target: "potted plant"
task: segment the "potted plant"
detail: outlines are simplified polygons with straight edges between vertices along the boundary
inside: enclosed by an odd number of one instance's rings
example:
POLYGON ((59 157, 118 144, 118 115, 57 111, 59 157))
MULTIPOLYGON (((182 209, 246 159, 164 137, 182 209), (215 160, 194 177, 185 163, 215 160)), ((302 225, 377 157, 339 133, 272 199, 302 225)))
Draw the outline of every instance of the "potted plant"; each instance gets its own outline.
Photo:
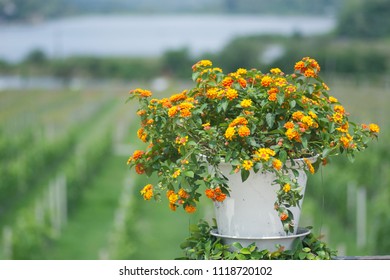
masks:
MULTIPOLYGON (((306 57, 296 63, 292 74, 286 74, 278 68, 273 68, 266 74, 257 69, 239 69, 235 72, 226 74, 219 68, 213 66, 210 60, 201 60, 192 66, 194 87, 161 99, 152 98, 152 94, 149 90, 138 89, 131 90, 129 99, 137 98, 140 104, 137 113, 141 120, 141 127, 137 133, 139 138, 149 146, 144 150, 135 150, 127 164, 139 174, 158 175, 157 185, 146 184, 140 191, 145 200, 156 199, 166 196, 172 211, 181 206, 189 213, 196 211, 199 198, 203 193, 218 205, 225 202, 232 194, 231 175, 236 174, 243 183, 256 174, 265 174, 274 188, 274 198, 267 198, 283 230, 287 233, 295 232, 297 223, 292 208, 298 208, 303 198, 303 188, 306 183, 306 177, 300 178, 304 172, 316 173, 320 164, 325 165, 331 156, 344 154, 352 161, 356 153, 366 148, 369 141, 377 136, 380 130, 377 124, 357 124, 349 121, 349 115, 336 97, 330 95, 328 87, 319 76, 320 67, 315 59, 306 57)), ((242 187, 238 192, 245 191, 242 187)), ((245 204, 244 208, 251 208, 245 204)))

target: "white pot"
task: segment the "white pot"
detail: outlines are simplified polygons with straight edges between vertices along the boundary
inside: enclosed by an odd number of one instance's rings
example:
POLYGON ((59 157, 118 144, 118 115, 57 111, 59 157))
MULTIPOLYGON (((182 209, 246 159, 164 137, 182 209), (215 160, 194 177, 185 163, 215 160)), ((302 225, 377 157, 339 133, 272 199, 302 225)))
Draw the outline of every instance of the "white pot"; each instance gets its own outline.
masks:
MULTIPOLYGON (((214 202, 218 234, 235 237, 265 237, 286 236, 284 229, 277 211, 273 207, 277 199, 276 192, 280 187, 276 184, 272 184, 276 178, 274 174, 270 172, 260 172, 255 173, 251 171, 250 175, 246 181, 242 182, 240 173, 230 174, 231 166, 224 163, 220 165, 220 169, 229 180, 230 195, 222 202, 214 202)), ((297 179, 300 187, 302 187, 302 195, 304 194, 307 181, 307 176, 302 167, 305 163, 301 158, 295 161, 299 175, 297 179)), ((296 236, 299 223, 301 209, 298 207, 290 207, 289 209, 294 215, 294 234, 296 236)), ((304 201, 302 197, 301 203, 304 201)))

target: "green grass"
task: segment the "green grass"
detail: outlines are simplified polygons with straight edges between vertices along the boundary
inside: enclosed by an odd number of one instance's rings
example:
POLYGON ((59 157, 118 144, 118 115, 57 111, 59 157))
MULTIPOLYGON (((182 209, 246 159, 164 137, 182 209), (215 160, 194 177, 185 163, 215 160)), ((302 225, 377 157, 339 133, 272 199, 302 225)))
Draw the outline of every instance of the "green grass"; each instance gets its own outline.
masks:
POLYGON ((124 163, 126 159, 122 157, 113 156, 107 159, 101 159, 106 161, 100 173, 96 175, 91 184, 86 190, 83 198, 77 211, 70 218, 66 227, 61 236, 57 241, 53 243, 51 249, 46 252, 46 259, 68 259, 77 260, 100 259, 99 253, 107 248, 109 235, 113 225, 115 212, 121 191, 123 187, 126 170, 124 163))
POLYGON ((180 245, 190 233, 189 228, 190 224, 197 224, 200 219, 210 215, 210 209, 208 204, 202 202, 195 213, 191 214, 187 214, 184 210, 178 207, 175 212, 171 211, 166 200, 160 202, 148 201, 143 201, 137 188, 134 194, 136 217, 134 226, 138 241, 136 250, 131 259, 174 259, 183 255, 180 245))

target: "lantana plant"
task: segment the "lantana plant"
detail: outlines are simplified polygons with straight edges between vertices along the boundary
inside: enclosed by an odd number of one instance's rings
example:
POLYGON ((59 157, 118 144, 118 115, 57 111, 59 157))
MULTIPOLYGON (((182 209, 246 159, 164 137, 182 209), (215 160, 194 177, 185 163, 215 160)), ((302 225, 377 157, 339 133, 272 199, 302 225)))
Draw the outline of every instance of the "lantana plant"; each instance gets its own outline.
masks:
POLYGON ((294 230, 294 218, 288 207, 299 205, 303 196, 296 178, 287 175, 289 169, 297 176, 293 160, 303 157, 305 164, 303 168, 311 173, 316 173, 320 164, 326 164, 330 156, 344 154, 352 161, 356 153, 365 149, 370 140, 377 138, 380 128, 375 124, 357 124, 349 121, 349 115, 336 97, 330 95, 330 89, 319 76, 320 66, 314 58, 306 57, 296 63, 292 74, 286 74, 278 68, 273 68, 266 74, 257 69, 239 69, 235 72, 226 74, 208 60, 201 60, 192 66, 194 87, 161 99, 153 98, 151 91, 143 89, 131 89, 129 99, 137 98, 139 103, 137 114, 141 120, 141 126, 137 133, 138 137, 149 145, 143 150, 136 150, 129 158, 128 165, 139 174, 157 175, 158 181, 156 185, 148 184, 140 191, 145 200, 158 199, 166 195, 170 209, 175 210, 180 205, 189 213, 196 211, 197 204, 202 193, 214 201, 223 201, 229 194, 229 181, 221 172, 218 167, 221 162, 231 164, 231 173, 240 173, 243 182, 247 179, 251 172, 273 172, 276 176, 275 184, 281 186, 276 194, 275 206, 286 232, 294 230), (315 163, 308 158, 317 158, 315 163))

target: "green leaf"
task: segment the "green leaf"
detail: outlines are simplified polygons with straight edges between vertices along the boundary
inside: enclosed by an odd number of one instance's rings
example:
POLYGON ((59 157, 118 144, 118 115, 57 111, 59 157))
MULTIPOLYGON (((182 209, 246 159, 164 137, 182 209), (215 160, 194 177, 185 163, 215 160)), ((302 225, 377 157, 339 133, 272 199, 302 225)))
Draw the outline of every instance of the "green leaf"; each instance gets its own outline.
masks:
POLYGON ((241 254, 237 254, 236 257, 238 260, 246 260, 246 257, 245 256, 241 254))
POLYGON ((347 157, 350 162, 353 163, 355 160, 354 154, 350 153, 347 153, 347 157))
POLYGON ((186 171, 185 174, 186 177, 194 178, 194 172, 192 171, 186 171))
POLYGON ((287 156, 288 158, 287 152, 284 150, 280 150, 279 153, 279 158, 284 164, 287 160, 287 156))
POLYGON ((251 173, 247 170, 243 169, 241 171, 241 176, 242 182, 246 181, 248 178, 250 174, 251 173))
POLYGON ((239 242, 236 242, 232 243, 232 246, 238 249, 242 249, 243 247, 242 246, 239 242))
POLYGON ((266 116, 266 121, 269 128, 272 128, 275 122, 275 116, 271 113, 267 113, 266 116))
POLYGON ((306 258, 307 254, 308 253, 303 252, 299 252, 298 256, 300 260, 301 259, 302 260, 306 258))
POLYGON ((240 251, 241 254, 251 254, 250 250, 247 248, 242 248, 240 251))
POLYGON ((301 139, 303 147, 303 148, 307 149, 308 147, 308 141, 306 137, 302 137, 301 139))

